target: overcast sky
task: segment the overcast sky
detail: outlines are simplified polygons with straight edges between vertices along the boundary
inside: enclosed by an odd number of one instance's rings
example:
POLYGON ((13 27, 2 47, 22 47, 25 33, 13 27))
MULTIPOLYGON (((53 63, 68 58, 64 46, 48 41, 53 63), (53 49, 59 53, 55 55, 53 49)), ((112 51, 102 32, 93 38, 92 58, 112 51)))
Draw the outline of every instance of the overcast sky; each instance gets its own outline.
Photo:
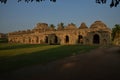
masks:
MULTIPOLYGON (((40 22, 44 22, 50 24, 54 24, 56 27, 58 23, 62 22, 66 25, 71 22, 76 24, 77 27, 79 27, 82 22, 85 22, 88 27, 94 22, 94 21, 99 20, 103 21, 105 24, 111 28, 116 24, 120 24, 120 6, 119 4, 117 8, 110 8, 109 6, 110 2, 107 2, 107 4, 103 5, 96 4, 95 1, 96 0, 57 0, 57 2, 55 3, 53 3, 48 0, 44 1, 46 2, 35 3, 37 2, 27 3, 23 2, 17 3, 17 0, 8 0, 7 4, 0 4, 0 32, 4 33, 21 30, 33 29, 35 27, 36 23, 40 22)), ((110 1, 112 0, 107 0, 110 1)))

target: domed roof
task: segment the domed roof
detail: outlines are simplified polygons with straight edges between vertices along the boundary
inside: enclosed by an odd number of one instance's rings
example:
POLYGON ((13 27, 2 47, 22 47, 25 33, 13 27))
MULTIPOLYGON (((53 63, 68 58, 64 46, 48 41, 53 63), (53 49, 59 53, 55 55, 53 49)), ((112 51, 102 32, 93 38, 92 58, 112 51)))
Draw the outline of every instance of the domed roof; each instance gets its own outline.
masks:
POLYGON ((74 25, 76 24, 70 23, 72 24, 68 24, 67 28, 66 26, 65 29, 76 29, 78 28, 74 25))
POLYGON ((107 29, 106 23, 105 25, 102 21, 95 21, 90 27, 90 29, 97 29, 95 28, 100 29, 107 29))
POLYGON ((84 22, 82 23, 81 24, 79 28, 79 29, 83 29, 88 28, 84 22))
POLYGON ((35 28, 33 29, 40 29, 41 30, 48 29, 48 24, 44 23, 37 23, 35 28))

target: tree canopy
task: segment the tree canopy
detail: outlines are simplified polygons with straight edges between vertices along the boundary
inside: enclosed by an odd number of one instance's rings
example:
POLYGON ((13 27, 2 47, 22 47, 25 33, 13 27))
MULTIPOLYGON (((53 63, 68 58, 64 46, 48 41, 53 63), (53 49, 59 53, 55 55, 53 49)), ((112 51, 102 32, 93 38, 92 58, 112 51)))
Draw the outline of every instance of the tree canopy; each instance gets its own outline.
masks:
POLYGON ((54 24, 50 24, 50 28, 53 29, 55 28, 54 24))
MULTIPOLYGON (((109 6, 112 8, 113 7, 117 7, 120 2, 120 0, 111 0, 111 2, 109 6)), ((46 0, 16 0, 19 2, 23 1, 28 3, 31 2, 36 1, 37 2, 41 2, 46 0)), ((96 3, 101 4, 106 4, 107 0, 95 0, 96 3)), ((7 2, 7 0, 0 0, 0 2, 6 4, 7 2)), ((56 2, 58 0, 47 0, 51 2, 56 2)))
MULTIPOLYGON (((111 0, 110 7, 112 8, 113 7, 117 7, 120 2, 120 0, 111 0)), ((106 4, 107 0, 96 0, 96 3, 101 4, 106 4)))
MULTIPOLYGON (((17 0, 17 2, 19 2, 23 1, 28 3, 31 2, 36 1, 37 2, 41 2, 46 0, 17 0)), ((6 4, 7 2, 7 0, 0 0, 0 2, 6 4)), ((56 0, 48 0, 51 2, 56 2, 56 0)))
POLYGON ((120 24, 116 24, 114 27, 113 29, 112 27, 112 40, 114 40, 118 33, 119 35, 120 33, 120 24))

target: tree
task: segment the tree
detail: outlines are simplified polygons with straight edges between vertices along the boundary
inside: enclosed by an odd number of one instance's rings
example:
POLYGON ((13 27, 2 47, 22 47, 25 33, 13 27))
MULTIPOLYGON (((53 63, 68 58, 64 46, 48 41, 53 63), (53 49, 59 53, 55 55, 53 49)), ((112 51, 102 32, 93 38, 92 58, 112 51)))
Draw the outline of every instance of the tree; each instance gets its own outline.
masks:
POLYGON ((50 24, 50 25, 49 29, 52 30, 56 29, 55 28, 54 24, 50 24))
MULTIPOLYGON (((41 2, 46 0, 16 0, 19 2, 24 1, 28 3, 31 2, 36 1, 37 2, 41 2)), ((6 4, 7 0, 0 0, 0 2, 6 4)), ((56 2, 56 0, 48 0, 51 2, 56 2)))
POLYGON ((117 35, 120 35, 120 25, 118 24, 117 23, 113 29, 112 27, 112 40, 116 39, 114 38, 117 37, 117 35))
POLYGON ((62 22, 57 25, 60 26, 64 27, 64 23, 62 22))
MULTIPOLYGON (((110 7, 112 8, 113 7, 117 7, 120 2, 120 0, 111 0, 110 7)), ((24 1, 28 3, 29 2, 33 2, 34 1, 39 2, 46 1, 44 0, 16 0, 19 2, 24 1)), ((107 0, 95 0, 96 2, 97 3, 102 4, 106 4, 107 0)), ((0 0, 0 2, 6 4, 7 0, 0 0)), ((51 2, 56 2, 58 0, 48 0, 51 2)))
POLYGON ((58 28, 56 29, 60 30, 64 29, 64 22, 63 24, 62 22, 58 24, 58 28))
MULTIPOLYGON (((111 0, 110 7, 112 8, 113 7, 117 7, 120 1, 120 0, 111 0)), ((107 0, 96 0, 96 3, 102 4, 106 4, 107 0)))
POLYGON ((71 22, 69 25, 76 26, 75 24, 71 22))

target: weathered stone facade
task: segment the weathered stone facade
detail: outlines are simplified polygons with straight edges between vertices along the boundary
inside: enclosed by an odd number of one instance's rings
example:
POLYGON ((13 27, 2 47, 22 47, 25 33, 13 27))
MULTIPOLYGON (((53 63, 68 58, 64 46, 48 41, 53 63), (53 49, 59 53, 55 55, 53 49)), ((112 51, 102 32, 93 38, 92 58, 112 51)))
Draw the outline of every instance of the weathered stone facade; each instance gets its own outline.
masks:
POLYGON ((60 25, 59 24, 57 29, 56 29, 48 27, 48 24, 44 23, 38 23, 34 29, 25 31, 21 31, 13 32, 8 34, 8 38, 9 42, 13 43, 17 43, 32 44, 58 44, 65 45, 74 44, 91 45, 97 44, 102 45, 109 45, 111 42, 111 30, 101 21, 95 21, 90 27, 90 28, 87 27, 85 23, 82 23, 78 29, 74 24, 68 24, 68 26, 64 27, 63 27, 60 25))
POLYGON ((116 45, 120 46, 120 32, 116 33, 116 35, 114 39, 113 44, 116 45))
POLYGON ((0 34, 0 38, 7 38, 7 34, 1 33, 0 34))

